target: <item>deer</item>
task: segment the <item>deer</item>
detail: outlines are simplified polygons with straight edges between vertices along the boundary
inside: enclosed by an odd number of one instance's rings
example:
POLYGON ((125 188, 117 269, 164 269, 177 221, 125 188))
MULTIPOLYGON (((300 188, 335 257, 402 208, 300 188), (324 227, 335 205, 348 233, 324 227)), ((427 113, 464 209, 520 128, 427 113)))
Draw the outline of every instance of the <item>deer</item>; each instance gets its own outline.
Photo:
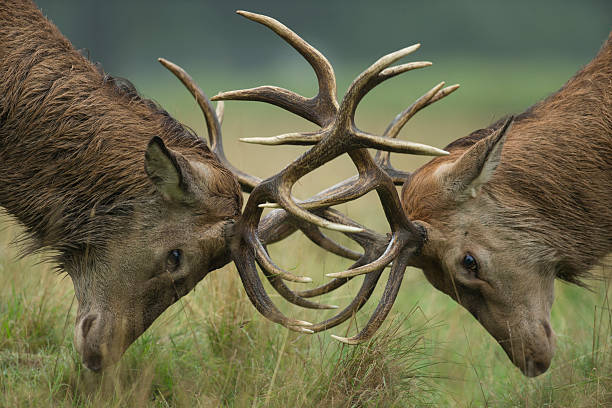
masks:
MULTIPOLYGON (((267 86, 223 93, 209 100, 185 70, 164 58, 159 61, 183 83, 199 105, 207 124, 209 145, 151 101, 141 98, 130 84, 102 73, 76 50, 30 1, 11 1, 1 10, 0 67, 2 71, 0 108, 0 205, 25 227, 26 252, 52 250, 57 266, 73 279, 78 306, 74 343, 86 367, 96 372, 117 362, 125 351, 165 309, 192 290, 208 273, 233 261, 250 301, 264 317, 300 333, 315 333, 335 327, 355 315, 368 300, 387 266, 391 271, 381 299, 366 326, 352 338, 333 337, 353 345, 371 338, 390 312, 407 265, 421 266, 434 285, 444 291, 444 274, 455 270, 440 271, 436 250, 446 241, 434 220, 405 206, 414 199, 432 205, 427 194, 421 197, 409 187, 427 167, 412 174, 392 168, 389 156, 391 152, 425 155, 457 158, 456 144, 446 150, 396 139, 401 129, 415 113, 454 92, 459 85, 438 84, 396 117, 380 137, 356 128, 353 117, 361 99, 381 82, 432 63, 420 62, 391 65, 420 48, 418 44, 381 57, 354 80, 342 100, 338 103, 334 70, 324 56, 287 27, 270 17, 239 11, 242 16, 268 27, 291 45, 311 64, 319 81, 319 93, 310 99, 281 88, 267 86), (313 147, 265 181, 236 169, 225 157, 221 136, 222 102, 214 109, 210 100, 255 100, 274 104, 319 125, 322 129, 244 141, 267 144, 299 144, 313 147), (307 283, 313 279, 284 271, 270 258, 266 247, 299 230, 323 249, 356 261, 347 271, 331 273, 332 281, 312 289, 293 291, 285 281, 307 283), (308 299, 333 291, 357 275, 366 274, 360 289, 349 305, 329 319, 315 324, 285 316, 273 303, 260 280, 256 264, 281 297, 298 306, 315 309, 337 309, 308 299), (295 200, 291 188, 304 175, 346 153, 355 164, 358 174, 305 200, 295 200), (372 190, 377 191, 392 233, 384 236, 363 226, 331 207, 356 199, 372 190), (353 251, 328 238, 320 229, 339 230, 362 247, 362 252, 353 251), (243 209, 241 191, 250 195, 243 209), (401 200, 396 186, 406 184, 401 200), (367 149, 379 150, 373 159, 367 149), (264 208, 274 209, 263 217, 264 208)), ((500 335, 486 313, 470 302, 459 276, 452 276, 454 291, 447 293, 475 314, 506 350, 511 342, 523 348, 522 359, 510 349, 509 358, 527 375, 539 375, 550 355, 522 331, 534 316, 512 315, 516 311, 499 302, 497 311, 504 311, 509 334, 500 335)), ((477 170, 496 170, 502 145, 512 124, 511 120, 474 145, 468 158, 483 150, 497 153, 477 170)), ((465 256, 465 269, 481 271, 477 252, 465 256)), ((486 190, 485 185, 470 186, 468 195, 475 199, 486 190)), ((449 175, 464 174, 450 160, 442 169, 458 169, 449 175)), ((538 319, 550 345, 552 330, 538 319)), ((557 276, 574 281, 567 268, 557 276)), ((466 194, 457 183, 451 184, 463 198, 466 194)), ((527 295, 517 290, 512 299, 523 298, 527 295)), ((483 273, 471 275, 478 283, 483 273)))
MULTIPOLYGON (((276 290, 297 305, 314 309, 335 308, 294 295, 282 281, 308 282, 313 279, 280 271, 269 258, 264 247, 300 229, 324 248, 334 244, 322 237, 319 227, 340 229, 368 248, 371 240, 379 250, 388 244, 330 208, 316 216, 285 199, 285 207, 260 220, 265 202, 283 202, 285 191, 301 175, 345 153, 343 149, 322 144, 265 181, 236 169, 224 155, 220 128, 223 115, 222 102, 214 109, 209 99, 182 68, 163 58, 159 61, 183 82, 195 98, 206 120, 209 144, 168 114, 161 106, 140 96, 130 82, 110 76, 78 52, 30 0, 3 0, 0 4, 0 196, 0 207, 23 227, 24 234, 19 240, 25 254, 48 252, 50 261, 72 280, 77 302, 74 343, 84 366, 96 372, 117 363, 129 346, 169 307, 191 291, 208 273, 234 261, 249 298, 263 315, 300 333, 313 333, 313 323, 287 317, 278 310, 267 295, 254 265, 259 262, 276 290), (242 192, 251 193, 243 210, 242 192)), ((420 154, 446 154, 433 147, 395 140, 393 149, 420 154)), ((366 263, 378 257, 371 249, 362 254, 333 249, 366 263)), ((315 100, 321 113, 338 108, 336 101, 326 97, 315 100)), ((362 94, 379 80, 376 73, 354 90, 362 94)), ((356 160, 375 166, 363 148, 356 160)), ((379 137, 365 145, 381 148, 389 143, 379 137)), ((401 240, 416 245, 418 239, 407 231, 401 240)), ((393 61, 415 50, 413 46, 393 56, 393 61)), ((427 64, 403 67, 389 77, 427 64)), ((327 81, 328 92, 335 92, 335 83, 327 81)), ((325 113, 328 124, 334 115, 325 113)), ((436 92, 438 100, 446 94, 436 92)), ((345 312, 338 321, 350 315, 345 312)), ((358 98, 354 94, 347 103, 358 98)))
POLYGON ((0 2, 0 205, 24 227, 24 254, 48 249, 56 266, 72 279, 78 304, 74 341, 86 367, 98 371, 112 362, 169 306, 189 291, 210 271, 227 262, 223 227, 240 214, 242 199, 235 177, 221 163, 202 140, 151 101, 140 97, 131 84, 100 72, 96 66, 81 55, 31 1, 14 0, 0 2))
MULTIPOLYGON (((418 62, 389 67, 403 51, 383 57, 354 81, 341 104, 335 103, 335 76, 326 58, 287 27, 268 17, 239 12, 243 16, 265 25, 294 47, 313 67, 319 82, 318 96, 308 99, 281 88, 267 86, 220 93, 211 99, 259 101, 276 105, 320 126, 320 131, 291 133, 271 137, 243 139, 247 142, 268 145, 311 145, 323 155, 342 148, 354 162, 359 174, 303 201, 291 197, 289 184, 277 198, 271 197, 260 207, 277 209, 279 220, 286 212, 312 222, 301 230, 312 240, 333 253, 358 261, 346 271, 326 274, 334 280, 318 288, 297 292, 277 283, 275 289, 291 302, 331 292, 357 275, 365 274, 362 286, 350 305, 336 316, 307 328, 315 333, 336 326, 357 312, 369 298, 385 267, 392 267, 381 299, 367 324, 353 337, 332 336, 347 344, 358 344, 371 338, 388 314, 397 296, 406 266, 420 268, 429 282, 469 311, 501 346, 511 361, 525 376, 534 377, 548 371, 557 342, 550 321, 555 279, 583 286, 591 271, 612 251, 612 48, 612 33, 595 58, 576 74, 560 90, 516 116, 508 116, 451 143, 435 158, 411 174, 395 169, 390 162, 390 152, 406 152, 396 138, 403 125, 422 108, 457 89, 438 84, 393 120, 381 137, 361 131, 354 123, 355 106, 371 88, 398 73, 422 66, 418 62), (391 238, 372 232, 330 207, 359 197, 375 188, 391 228, 391 238), (330 222, 353 226, 361 231, 338 228, 364 248, 363 254, 357 254, 322 234, 319 228, 328 228, 330 222), (380 149, 373 160, 363 148, 380 149), (402 186, 401 199, 392 186, 402 186)), ((284 273, 265 257, 265 235, 260 238, 258 262, 269 265, 265 276, 284 273)), ((257 241, 253 223, 245 239, 257 241)), ((292 182, 310 170, 286 177, 292 182)), ((257 309, 264 310, 263 301, 254 298, 257 309)), ((260 225, 268 225, 265 217, 260 225)))

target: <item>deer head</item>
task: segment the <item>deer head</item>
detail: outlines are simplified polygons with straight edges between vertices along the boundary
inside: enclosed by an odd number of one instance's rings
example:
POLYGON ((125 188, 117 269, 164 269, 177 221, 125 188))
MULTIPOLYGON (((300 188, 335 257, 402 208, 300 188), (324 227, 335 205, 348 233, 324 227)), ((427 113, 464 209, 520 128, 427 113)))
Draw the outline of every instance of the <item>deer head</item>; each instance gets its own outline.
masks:
POLYGON ((452 298, 468 310, 499 343, 516 366, 529 376, 539 375, 547 370, 554 354, 555 336, 550 323, 550 311, 552 306, 555 274, 541 267, 528 256, 517 254, 518 242, 522 239, 506 221, 516 224, 521 220, 510 221, 508 216, 499 214, 508 208, 499 208, 486 185, 493 178, 500 162, 504 144, 512 122, 511 117, 493 132, 465 150, 453 152, 442 160, 435 160, 417 171, 404 186, 403 203, 406 213, 424 228, 427 238, 419 257, 414 259, 413 265, 421 268, 432 285, 452 298))
POLYGON ((71 258, 64 266, 72 278, 79 305, 75 330, 75 345, 87 367, 96 371, 117 361, 130 344, 140 336, 163 311, 191 290, 209 272, 230 261, 225 241, 226 228, 240 215, 241 196, 236 182, 228 172, 220 171, 219 164, 196 156, 190 157, 168 148, 160 137, 151 138, 142 157, 144 170, 154 190, 151 198, 135 203, 132 215, 117 234, 108 241, 103 250, 93 247, 83 256, 71 258))

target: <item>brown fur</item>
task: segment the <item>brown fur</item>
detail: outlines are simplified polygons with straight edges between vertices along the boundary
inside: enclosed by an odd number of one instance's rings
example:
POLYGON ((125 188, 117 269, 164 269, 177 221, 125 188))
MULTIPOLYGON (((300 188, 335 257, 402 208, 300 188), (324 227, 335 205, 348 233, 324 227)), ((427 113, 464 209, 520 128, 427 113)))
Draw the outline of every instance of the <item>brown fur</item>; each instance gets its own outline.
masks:
MULTIPOLYGON (((492 180, 483 187, 483 192, 490 195, 499 205, 499 221, 523 236, 525 240, 517 245, 525 244, 533 249, 534 240, 547 251, 533 256, 561 263, 558 277, 575 283, 612 249, 612 34, 596 58, 573 77, 556 93, 535 105, 523 114, 516 117, 503 149, 502 160, 492 180)), ((433 160, 417 172, 411 183, 418 183, 422 173, 432 172, 440 164, 453 161, 469 147, 501 126, 502 120, 453 142, 446 147, 452 155, 433 160)), ((428 220, 440 216, 439 209, 442 200, 432 188, 425 197, 417 194, 404 194, 405 208, 412 219, 428 220)))
POLYGON ((30 242, 26 252, 38 249, 54 249, 60 266, 72 277, 79 303, 76 334, 77 346, 89 367, 97 369, 117 359, 126 347, 167 307, 190 290, 209 271, 229 261, 224 249, 223 223, 240 215, 242 197, 235 177, 223 167, 204 142, 151 101, 141 98, 129 83, 105 75, 74 49, 53 24, 46 20, 34 4, 26 0, 2 0, 0 4, 0 206, 23 224, 30 242), (166 258, 172 249, 181 249, 184 257, 180 270, 168 272, 166 258), (180 172, 175 190, 180 194, 170 197, 165 192, 165 176, 172 178, 175 171, 180 172), (166 147, 161 151, 148 143, 156 135, 166 147), (145 160, 153 160, 151 169, 161 174, 145 173, 145 160), (121 336, 121 348, 110 350, 121 336))
POLYGON ((502 125, 504 120, 448 144, 450 155, 432 160, 417 171, 403 189, 403 206, 410 218, 426 224, 430 234, 421 265, 431 283, 469 309, 498 340, 515 363, 530 375, 539 374, 548 367, 555 343, 547 320, 552 301, 552 279, 557 278, 583 285, 581 279, 612 250, 612 33, 597 56, 557 92, 516 117, 510 129, 500 142, 501 159, 487 158, 502 125), (487 283, 480 286, 460 265, 461 257, 467 252, 482 256, 481 274, 487 283), (522 358, 504 344, 508 339, 517 341, 516 332, 520 335, 526 351, 522 358), (487 174, 482 168, 487 162, 492 170, 487 174), (528 367, 522 359, 536 363, 528 367), (513 323, 515 334, 509 333, 513 323))
POLYGON ((153 136, 160 136, 169 147, 188 156, 212 164, 218 172, 216 192, 228 197, 228 204, 238 211, 241 204, 230 187, 236 182, 230 172, 222 167, 203 141, 150 101, 139 97, 129 83, 121 82, 99 72, 96 67, 77 52, 70 43, 33 5, 23 1, 4 2, 0 15, 0 148, 0 173, 3 179, 0 185, 0 205, 20 220, 35 239, 37 247, 49 247, 64 252, 90 244, 104 244, 112 232, 121 227, 123 217, 129 217, 135 201, 151 200, 154 190, 143 169, 143 155, 148 142, 153 136))

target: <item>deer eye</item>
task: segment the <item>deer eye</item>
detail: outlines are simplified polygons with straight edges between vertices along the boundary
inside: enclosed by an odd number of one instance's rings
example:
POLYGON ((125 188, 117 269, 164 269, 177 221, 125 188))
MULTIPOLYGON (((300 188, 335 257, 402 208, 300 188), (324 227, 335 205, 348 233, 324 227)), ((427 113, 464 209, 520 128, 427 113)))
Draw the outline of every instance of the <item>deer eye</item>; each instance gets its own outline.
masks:
POLYGON ((469 253, 467 253, 463 258, 462 262, 462 266, 475 277, 477 277, 479 268, 476 259, 469 253))
POLYGON ((173 249, 168 253, 166 261, 166 270, 169 272, 174 272, 180 268, 182 257, 182 252, 178 249, 173 249))

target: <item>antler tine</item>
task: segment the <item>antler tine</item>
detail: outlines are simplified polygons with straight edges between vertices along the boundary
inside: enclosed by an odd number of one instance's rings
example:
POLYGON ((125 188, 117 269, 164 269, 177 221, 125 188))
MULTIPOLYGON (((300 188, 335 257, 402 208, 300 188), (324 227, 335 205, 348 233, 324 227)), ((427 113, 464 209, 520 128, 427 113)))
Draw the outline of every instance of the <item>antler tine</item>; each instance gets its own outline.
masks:
POLYGON ((361 254, 351 250, 334 241, 321 232, 320 229, 315 226, 309 224, 303 223, 299 228, 306 237, 322 248, 334 254, 348 259, 357 260, 362 256, 361 254))
MULTIPOLYGON (((346 308, 331 318, 323 322, 316 324, 307 327, 307 330, 314 332, 322 331, 341 324, 355 314, 368 300, 377 284, 382 273, 383 268, 368 274, 365 278, 357 295, 346 308)), ((339 279, 335 279, 326 284, 314 289, 301 292, 292 292, 279 278, 271 278, 274 280, 269 279, 274 288, 286 299, 291 302, 298 305, 311 308, 325 308, 322 306, 327 306, 332 309, 332 305, 321 305, 307 301, 304 297, 311 297, 320 295, 331 291, 338 288, 352 278, 339 279)), ((363 246, 366 251, 359 261, 354 264, 355 267, 365 264, 378 256, 385 246, 385 240, 379 234, 368 232, 353 234, 346 234, 363 246)), ((347 218, 346 216, 333 210, 326 210, 325 215, 330 218, 338 220, 347 218)))
MULTIPOLYGON (((296 202, 300 207, 307 210, 315 210, 329 207, 355 200, 372 190, 375 186, 377 182, 376 177, 376 170, 371 169, 359 169, 359 176, 354 176, 328 189, 325 194, 318 194, 305 200, 296 202)), ((265 203, 260 205, 261 208, 279 208, 278 203, 265 203)))
POLYGON ((313 145, 319 142, 323 136, 320 132, 292 132, 294 133, 283 134, 271 137, 262 137, 240 138, 240 141, 247 143, 265 145, 313 145))
POLYGON ((339 256, 354 260, 360 259, 361 255, 337 243, 326 236, 316 227, 306 223, 301 222, 282 209, 278 209, 271 212, 261 219, 258 228, 258 236, 263 245, 271 244, 280 241, 284 239, 298 230, 301 230, 312 242, 325 249, 339 256))
MULTIPOLYGON (((345 233, 345 235, 357 243, 364 249, 364 253, 351 268, 356 268, 366 264, 377 258, 384 253, 390 239, 389 237, 368 229, 364 227, 364 231, 357 233, 345 233)), ((317 296, 330 292, 342 286, 350 280, 352 276, 347 277, 333 279, 327 283, 316 288, 294 292, 300 296, 306 298, 317 296)), ((333 209, 325 209, 323 215, 328 219, 335 222, 339 222, 350 225, 363 227, 351 219, 344 214, 333 209)))
POLYGON ((338 107, 336 99, 336 83, 335 76, 332 66, 322 54, 290 29, 278 21, 270 17, 249 12, 238 10, 237 13, 270 29, 283 39, 304 57, 312 67, 318 79, 319 91, 315 97, 307 98, 288 90, 279 87, 265 86, 249 89, 220 93, 211 99, 215 100, 252 100, 270 103, 292 112, 318 125, 323 127, 332 121, 338 107))
MULTIPOLYGON (((359 233, 346 233, 347 236, 355 241, 364 248, 369 255, 362 255, 342 246, 321 233, 318 228, 294 218, 283 210, 275 210, 262 219, 259 225, 258 235, 262 242, 270 243, 275 242, 284 238, 299 228, 310 239, 324 249, 343 257, 358 260, 352 267, 357 267, 365 264, 374 257, 383 252, 388 238, 364 227, 364 231, 359 233)), ((290 302, 299 306, 315 309, 328 309, 337 308, 337 306, 310 302, 306 298, 318 296, 333 291, 348 282, 351 278, 334 279, 325 284, 313 289, 301 291, 293 291, 282 282, 282 276, 273 274, 260 264, 265 275, 275 290, 284 298, 290 302)), ((326 209, 321 212, 328 219, 359 227, 361 226, 343 214, 331 209, 326 209)))
MULTIPOLYGON (((333 338, 347 344, 358 344, 371 338, 382 324, 390 311, 398 294, 409 257, 412 255, 411 251, 405 252, 403 251, 393 264, 390 275, 381 298, 374 312, 365 327, 356 335, 349 338, 332 335, 333 338)), ((309 330, 318 331, 320 324, 309 326, 309 330)))
POLYGON ((222 125, 224 116, 224 103, 223 101, 219 101, 218 103, 217 101, 216 112, 215 110, 216 114, 220 127, 222 125))
MULTIPOLYGON (((366 275, 358 293, 348 306, 336 315, 322 322, 309 327, 309 329, 318 332, 337 326, 351 317, 367 302, 374 290, 378 282, 384 268, 384 266, 366 275)), ((351 268, 356 268, 369 263, 379 257, 387 245, 388 238, 374 232, 363 232, 355 234, 346 234, 364 248, 364 254, 351 268)), ((353 277, 346 278, 337 278, 329 282, 328 286, 323 285, 310 291, 320 294, 326 293, 341 286, 353 277)), ((335 221, 346 220, 347 216, 334 210, 325 210, 325 216, 335 221)), ((298 294, 303 294, 303 292, 298 292, 298 294)))
MULTIPOLYGON (((351 177, 308 199, 295 202, 303 209, 312 211, 329 207, 345 203, 359 198, 366 194, 374 188, 378 182, 380 169, 374 167, 366 168, 358 167, 359 175, 351 177)), ((280 205, 276 203, 264 203, 259 205, 262 208, 280 208, 280 205)))
MULTIPOLYGON (((359 103, 366 94, 377 85, 381 83, 385 80, 391 78, 396 75, 379 75, 384 69, 400 59, 414 52, 420 48, 420 44, 416 44, 401 49, 383 56, 376 61, 359 75, 351 84, 339 108, 338 116, 342 122, 346 122, 354 119, 354 114, 359 103)), ((408 72, 406 70, 401 72, 408 72)))
MULTIPOLYGON (((411 179, 412 173, 408 172, 401 171, 396 169, 391 165, 390 156, 390 152, 385 152, 382 158, 374 159, 377 163, 387 174, 391 178, 393 182, 396 186, 401 186, 411 179)), ((376 155, 378 155, 379 150, 376 155)))
POLYGON ((291 303, 295 304, 302 307, 313 309, 336 309, 339 307, 335 305, 330 305, 312 302, 300 296, 295 292, 294 292, 285 284, 280 276, 272 274, 262 267, 264 274, 270 283, 277 292, 285 299, 291 303))
MULTIPOLYGON (((267 276, 274 277, 290 281, 302 283, 308 283, 313 281, 310 277, 302 276, 297 276, 286 271, 276 265, 269 256, 267 250, 264 245, 264 242, 268 244, 279 241, 296 231, 297 227, 291 225, 293 220, 290 214, 278 210, 271 213, 260 222, 257 229, 257 237, 250 237, 250 243, 254 251, 255 259, 260 267, 267 276)), ((274 285, 275 289, 278 288, 274 285)))
POLYGON ((337 278, 330 281, 324 284, 314 288, 293 292, 298 296, 305 298, 317 297, 335 290, 342 286, 352 279, 352 277, 347 278, 337 278))
MULTIPOLYGON (((281 209, 277 209, 267 215, 260 221, 258 234, 262 242, 268 244, 279 241, 297 229, 301 230, 310 240, 319 246, 339 256, 354 260, 359 259, 362 255, 342 246, 325 235, 315 226, 293 217, 281 209), (291 223, 295 226, 290 232, 286 231, 291 223)), ((380 235, 355 222, 338 212, 336 216, 330 216, 330 212, 336 213, 328 207, 360 197, 360 188, 365 188, 372 183, 366 181, 363 186, 357 183, 359 177, 353 176, 341 182, 320 192, 307 200, 297 202, 300 206, 306 209, 311 209, 318 215, 324 214, 324 218, 331 221, 333 219, 340 224, 348 225, 363 229, 363 233, 345 233, 350 238, 357 241, 361 234, 369 234, 368 239, 380 240, 380 235)), ((273 203, 260 204, 260 208, 279 208, 279 204, 273 203)), ((368 177, 372 179, 376 175, 368 177)))
MULTIPOLYGON (((418 111, 447 96, 459 88, 458 84, 453 85, 442 89, 443 83, 435 86, 429 91, 418 99, 409 107, 397 115, 384 132, 383 136, 391 139, 396 138, 403 127, 418 111)), ((396 169, 391 165, 390 158, 390 151, 384 151, 378 150, 375 156, 375 160, 379 166, 381 166, 393 180, 396 185, 401 185, 410 178, 410 174, 396 169)))
MULTIPOLYGON (((388 68, 393 63, 417 50, 421 44, 417 44, 383 56, 357 77, 350 86, 339 108, 334 122, 341 128, 351 128, 350 134, 353 148, 365 147, 402 153, 437 156, 448 155, 446 151, 430 146, 418 143, 388 139, 357 130, 354 125, 354 115, 358 104, 367 93, 377 85, 402 73, 415 69, 430 66, 430 62, 419 62, 404 64, 399 66, 388 68)), ((292 133, 266 138, 248 138, 240 140, 245 142, 270 145, 289 144, 305 145, 319 143, 325 137, 325 130, 317 132, 292 133)), ((227 99, 227 93, 216 96, 213 100, 222 99, 227 99)), ((244 97, 243 99, 261 100, 260 99, 244 97)), ((295 113, 293 109, 285 108, 295 113)))
MULTIPOLYGON (((293 217, 282 209, 277 209, 265 216, 259 223, 258 236, 264 245, 280 241, 299 229, 313 242, 322 248, 341 257, 354 260, 361 261, 352 266, 356 267, 366 264, 364 256, 341 245, 325 235, 316 227, 293 217)), ((378 249, 374 253, 378 256, 383 253, 389 239, 385 236, 368 229, 354 221, 345 215, 332 209, 328 208, 316 211, 328 220, 361 228, 364 230, 358 233, 345 233, 345 235, 356 242, 365 249, 374 245, 378 249)), ((281 293, 272 281, 273 286, 281 295, 291 302, 297 304, 293 300, 297 298, 309 298, 328 293, 342 286, 353 277, 334 279, 318 287, 301 291, 292 291, 286 287, 280 288, 286 293, 281 293)), ((264 275, 268 272, 264 270, 264 275)), ((265 276, 275 276, 270 274, 265 276)))
MULTIPOLYGON (((384 268, 381 268, 368 274, 365 278, 356 296, 347 307, 337 314, 323 322, 307 327, 314 332, 322 331, 341 324, 352 316, 367 302, 374 290, 378 282, 384 268)), ((379 254, 385 249, 387 238, 372 231, 366 231, 359 233, 347 233, 346 235, 361 245, 365 250, 364 254, 352 267, 357 267, 366 264, 379 256, 379 254)), ((285 286, 279 278, 276 282, 283 285, 286 292, 281 295, 294 303, 293 299, 298 299, 302 302, 306 301, 305 297, 311 297, 330 292, 348 282, 352 278, 344 278, 340 279, 334 279, 327 284, 311 290, 300 292, 294 292, 285 286)), ((341 220, 359 225, 344 215, 334 210, 329 209, 323 214, 327 217, 337 222, 341 220)))
MULTIPOLYGON (((368 229, 338 211, 328 208, 316 210, 321 215, 331 221, 362 228, 363 232, 355 233, 344 233, 348 237, 357 243, 365 250, 369 250, 369 258, 343 246, 326 236, 316 227, 293 217, 288 213, 281 209, 273 211, 264 217, 259 224, 258 235, 264 245, 276 242, 281 240, 299 229, 313 242, 324 249, 339 256, 360 261, 351 266, 355 268, 367 264, 366 259, 374 259, 384 252, 390 238, 368 229)), ((321 286, 311 289, 290 292, 288 296, 307 298, 318 296, 333 291, 348 282, 352 277, 334 279, 321 286)))
POLYGON ((308 327, 308 329, 314 332, 320 332, 336 326, 342 323, 351 317, 364 306, 371 296, 382 274, 382 268, 366 275, 357 294, 346 308, 334 316, 322 322, 314 324, 308 327))
MULTIPOLYGON (((279 241, 285 238, 294 232, 299 229, 303 231, 307 237, 318 245, 327 250, 340 256, 346 257, 350 259, 359 259, 362 255, 342 246, 324 235, 314 226, 299 221, 283 210, 274 210, 261 220, 258 227, 258 236, 263 244, 266 251, 265 245, 279 241)), ((290 289, 282 282, 283 276, 274 274, 260 264, 262 271, 273 287, 281 296, 290 302, 302 307, 318 309, 325 309, 338 308, 333 305, 327 305, 310 302, 304 298, 316 296, 312 291, 305 291, 306 296, 301 295, 302 292, 295 292, 290 289)), ((329 292, 335 288, 324 285, 314 290, 319 290, 320 294, 329 292)), ((377 234, 372 231, 359 234, 375 234, 377 234)))
POLYGON ((459 88, 458 84, 453 85, 442 89, 444 82, 441 82, 429 90, 429 91, 419 98, 410 106, 395 117, 384 132, 383 136, 389 138, 396 138, 403 127, 417 112, 450 94, 459 88))
POLYGON ((290 273, 277 266, 270 258, 265 248, 258 239, 253 239, 252 243, 255 253, 255 258, 260 267, 272 276, 277 276, 285 280, 302 283, 308 283, 313 281, 310 277, 302 276, 297 276, 290 273))
POLYGON ((402 248, 402 242, 398 240, 396 236, 393 236, 388 246, 382 255, 381 255, 375 260, 368 264, 357 267, 352 267, 345 271, 325 274, 325 276, 335 278, 346 278, 369 273, 379 269, 383 269, 395 259, 399 254, 402 248))
POLYGON ((221 124, 224 109, 222 104, 217 106, 217 111, 216 113, 210 101, 188 73, 181 67, 163 58, 157 60, 178 78, 185 86, 195 99, 204 115, 209 137, 210 147, 225 167, 229 169, 237 178, 241 187, 244 192, 250 192, 254 187, 260 183, 261 179, 243 172, 232 165, 226 157, 223 149, 221 128, 221 124))
MULTIPOLYGON (((420 48, 420 44, 415 44, 382 57, 359 75, 350 86, 340 106, 338 114, 339 121, 346 126, 350 125, 354 129, 353 136, 361 141, 363 147, 406 153, 440 156, 449 154, 441 149, 421 144, 409 142, 399 142, 395 140, 389 140, 384 137, 375 136, 356 130, 354 123, 354 117, 357 106, 364 96, 373 88, 384 81, 412 69, 426 67, 432 63, 424 62, 400 65, 396 67, 386 68, 394 62, 410 54, 420 48)), ((416 102, 420 104, 425 104, 433 98, 444 85, 443 81, 416 102)), ((420 106, 416 111, 420 110, 425 106, 420 106)), ((437 100, 446 95, 439 95, 437 100)))
MULTIPOLYGON (((321 140, 323 135, 319 132, 302 132, 300 133, 291 133, 268 137, 241 138, 241 142, 266 145, 312 145, 317 143, 321 140)), ((418 62, 413 62, 389 68, 384 69, 365 86, 361 89, 362 97, 370 90, 384 81, 400 74, 416 69, 424 68, 432 65, 432 62, 423 61, 418 62)), ((409 48, 415 50, 421 45, 418 44, 409 48)))
MULTIPOLYGON (((449 154, 446 151, 430 146, 418 143, 400 141, 383 137, 372 135, 357 129, 354 124, 354 116, 358 104, 365 95, 377 85, 385 80, 393 77, 402 72, 406 72, 407 70, 396 72, 392 69, 385 74, 381 75, 387 67, 399 59, 413 52, 421 46, 417 44, 386 55, 382 57, 356 78, 351 85, 340 107, 338 116, 345 126, 350 126, 353 131, 353 137, 358 141, 361 147, 365 147, 388 151, 421 155, 443 156, 449 154)), ((436 87, 434 94, 445 84, 443 82, 436 87)))
POLYGON ((267 318, 288 328, 295 331, 309 333, 313 333, 308 327, 313 324, 305 321, 288 318, 285 316, 276 308, 264 289, 261 281, 259 280, 255 266, 253 255, 250 248, 245 245, 241 245, 240 240, 233 240, 230 244, 230 249, 233 260, 238 270, 242 282, 248 297, 259 312, 267 318))

